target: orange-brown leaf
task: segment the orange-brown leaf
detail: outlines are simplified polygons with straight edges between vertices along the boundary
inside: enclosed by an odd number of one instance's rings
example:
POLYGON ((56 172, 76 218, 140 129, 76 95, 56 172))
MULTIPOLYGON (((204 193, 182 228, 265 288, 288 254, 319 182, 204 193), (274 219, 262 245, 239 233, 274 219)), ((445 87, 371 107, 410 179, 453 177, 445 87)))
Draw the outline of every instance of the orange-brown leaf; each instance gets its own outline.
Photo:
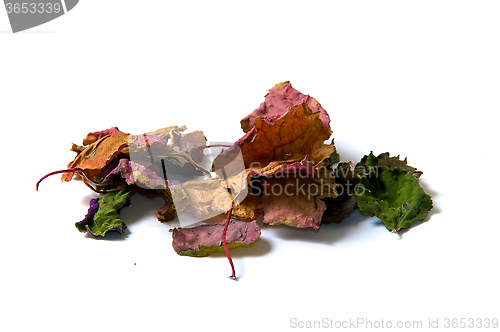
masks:
POLYGON ((285 161, 290 162, 303 160, 307 155, 312 163, 316 165, 331 155, 335 149, 333 144, 323 144, 331 136, 331 129, 323 127, 319 112, 313 113, 307 104, 303 103, 292 108, 274 123, 270 124, 260 118, 256 118, 254 127, 232 147, 222 153, 214 160, 213 168, 222 168, 230 163, 241 150, 246 168, 262 168, 274 161, 285 161))
MULTIPOLYGON (((103 170, 123 149, 127 147, 128 143, 128 135, 108 135, 99 139, 85 148, 82 152, 78 154, 74 161, 68 165, 68 168, 78 168, 91 171, 103 170)), ((64 181, 69 181, 73 178, 73 173, 64 173, 61 178, 64 181)))

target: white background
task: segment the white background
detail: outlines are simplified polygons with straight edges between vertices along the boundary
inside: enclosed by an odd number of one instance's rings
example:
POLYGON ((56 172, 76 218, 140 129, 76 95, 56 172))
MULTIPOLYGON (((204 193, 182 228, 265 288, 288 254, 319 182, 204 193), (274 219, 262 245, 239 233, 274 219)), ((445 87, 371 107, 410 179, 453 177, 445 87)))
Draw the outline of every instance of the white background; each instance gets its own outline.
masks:
POLYGON ((377 321, 421 320, 426 328, 429 319, 462 318, 499 318, 499 297, 498 130, 498 115, 500 108, 500 4, 496 1, 358 1, 264 2, 83 0, 69 13, 49 23, 12 35, 6 12, 0 9, 0 77, 2 205, 0 251, 0 331, 195 331, 200 330, 273 331, 292 330, 291 319, 306 321, 329 319, 339 321, 361 318, 377 321), (73 223, 82 219, 94 194, 80 182, 61 183, 57 176, 44 181, 37 193, 34 184, 44 173, 63 168, 72 160, 71 142, 79 143, 88 132, 116 126, 135 135, 170 125, 187 125, 189 130, 202 130, 210 141, 234 141, 242 135, 239 121, 263 102, 267 88, 289 79, 295 88, 316 98, 330 114, 333 135, 342 160, 356 161, 369 152, 408 156, 409 163, 424 172, 420 183, 433 198, 435 207, 426 222, 399 236, 388 232, 377 220, 357 213, 341 224, 323 226, 319 231, 264 227, 261 240, 251 248, 232 251, 239 281, 229 281, 230 267, 224 255, 207 258, 180 257, 172 250, 169 229, 177 224, 159 224, 153 213, 163 202, 136 197, 122 215, 130 229, 125 239, 94 240, 78 232, 73 223))

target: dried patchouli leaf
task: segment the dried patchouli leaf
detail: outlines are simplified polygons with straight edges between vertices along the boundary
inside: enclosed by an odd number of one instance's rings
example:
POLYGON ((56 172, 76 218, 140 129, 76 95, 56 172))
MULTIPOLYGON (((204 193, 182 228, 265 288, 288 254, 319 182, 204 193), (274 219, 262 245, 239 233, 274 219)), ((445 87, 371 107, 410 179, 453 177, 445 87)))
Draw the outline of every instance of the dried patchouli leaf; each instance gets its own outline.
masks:
POLYGON ((255 175, 270 177, 270 176, 279 177, 283 177, 290 174, 300 173, 307 176, 314 176, 317 171, 314 164, 310 160, 307 154, 302 160, 298 161, 275 161, 271 162, 266 166, 259 169, 251 168, 246 171, 252 176, 257 176, 255 175))
MULTIPOLYGON (((85 177, 92 182, 98 182, 117 167, 120 167, 119 162, 122 158, 130 158, 130 152, 133 152, 134 161, 145 161, 151 163, 163 161, 169 171, 179 169, 186 174, 191 175, 209 174, 199 163, 204 156, 202 150, 197 147, 206 145, 206 139, 201 131, 196 131, 185 134, 181 133, 186 127, 172 126, 156 130, 151 133, 140 135, 132 135, 122 132, 116 127, 100 131, 89 133, 83 141, 83 147, 73 144, 71 150, 77 152, 75 159, 68 165, 68 169, 79 169, 85 171, 85 177), (155 154, 150 153, 152 148, 155 154), (152 155, 154 160, 151 160, 152 155)), ((71 181, 74 172, 69 172, 62 175, 62 181, 71 181)))
POLYGON ((99 139, 105 136, 112 135, 128 135, 128 133, 125 133, 119 130, 118 127, 112 127, 110 128, 105 130, 89 133, 83 141, 83 145, 86 146, 95 142, 99 139))
POLYGON ((354 195, 358 184, 361 178, 354 172, 353 164, 349 162, 342 162, 337 165, 337 167, 332 171, 335 177, 336 189, 338 196, 334 198, 330 197, 326 197, 322 199, 326 206, 326 210, 323 215, 322 219, 322 223, 339 223, 344 219, 350 216, 357 208, 357 201, 354 195))
POLYGON ((167 185, 168 189, 159 191, 165 196, 166 200, 165 205, 155 211, 155 215, 160 222, 165 222, 172 221, 177 215, 177 213, 181 213, 190 203, 189 197, 186 194, 182 188, 182 184, 178 181, 173 180, 169 180, 167 185))
POLYGON ((369 174, 361 177, 360 183, 355 196, 357 200, 360 211, 371 216, 377 216, 385 225, 388 230, 394 231, 398 231, 403 228, 409 228, 414 222, 423 221, 431 209, 433 204, 430 196, 426 194, 419 184, 418 178, 408 171, 400 167, 396 167, 392 169, 386 166, 368 166, 369 174))
POLYGON ((419 171, 415 168, 408 165, 407 162, 407 158, 400 160, 400 156, 394 157, 390 157, 389 151, 375 156, 372 151, 370 154, 364 156, 356 166, 356 172, 359 174, 364 172, 363 168, 370 166, 386 166, 391 170, 397 167, 399 167, 409 172, 418 179, 424 172, 419 171))
POLYGON ((327 197, 333 198, 337 196, 333 172, 328 172, 324 169, 316 169, 306 156, 301 162, 273 162, 261 169, 247 169, 247 174, 255 183, 249 183, 252 189, 246 198, 233 209, 233 215, 246 220, 263 213, 263 223, 271 225, 287 225, 292 227, 303 228, 310 227, 316 229, 320 227, 322 216, 326 208, 322 198, 327 197))
POLYGON ((324 128, 329 128, 330 119, 329 116, 322 106, 318 103, 316 99, 308 95, 305 95, 293 88, 289 81, 284 81, 286 82, 279 83, 269 90, 268 94, 265 96, 265 100, 258 108, 241 120, 241 127, 245 133, 249 132, 254 126, 257 118, 264 119, 268 124, 273 124, 292 107, 303 103, 307 104, 313 113, 320 112, 319 116, 324 128))
POLYGON ((292 227, 303 228, 311 227, 317 230, 321 224, 322 216, 326 209, 326 205, 321 199, 327 197, 333 198, 337 196, 335 183, 333 174, 322 168, 317 169, 312 166, 307 157, 302 162, 283 166, 272 173, 264 173, 261 179, 262 195, 261 199, 264 217, 263 222, 270 225, 287 225, 292 227))
POLYGON ((199 163, 203 157, 203 151, 194 144, 180 136, 176 136, 177 134, 173 129, 168 137, 176 137, 167 141, 159 136, 150 134, 136 135, 130 135, 128 143, 130 158, 136 162, 161 164, 167 174, 178 174, 186 177, 206 174, 210 174, 199 163))
MULTIPOLYGON (((225 222, 215 224, 203 225, 190 228, 175 228, 172 230, 173 246, 174 250, 180 255, 201 257, 210 255, 216 253, 224 252, 222 241, 222 234, 225 226, 225 222)), ((226 234, 226 242, 229 250, 239 247, 250 246, 256 239, 260 237, 261 232, 259 227, 255 221, 247 222, 232 218, 230 221, 226 234)))
MULTIPOLYGON (((182 211, 186 212, 198 218, 203 218, 209 214, 216 213, 221 214, 231 209, 232 201, 228 193, 227 186, 224 181, 217 177, 215 177, 199 181, 190 181, 183 183, 181 188, 189 200, 189 202, 182 211)), ((178 213, 182 212, 176 204, 176 209, 178 213)), ((171 188, 171 193, 176 190, 171 188)))
POLYGON ((224 151, 215 158, 211 170, 222 169, 229 173, 235 172, 230 163, 241 153, 247 172, 247 184, 258 192, 253 192, 242 201, 236 204, 232 214, 246 220, 254 218, 260 214, 264 213, 264 222, 273 225, 283 224, 295 227, 309 227, 318 228, 321 222, 321 217, 325 209, 325 205, 320 199, 324 197, 336 197, 334 178, 316 174, 318 169, 335 151, 334 145, 324 143, 331 136, 330 119, 327 113, 315 99, 299 92, 291 87, 290 82, 283 82, 272 88, 259 108, 242 120, 242 127, 246 134, 236 142, 234 146, 224 151), (285 187, 289 192, 268 192, 262 189, 285 187), (259 183, 255 188, 251 182, 259 183))
POLYGON ((194 161, 200 162, 203 157, 203 150, 197 148, 206 145, 206 138, 202 131, 195 131, 187 133, 182 132, 186 130, 186 126, 172 126, 159 129, 155 131, 144 134, 147 136, 155 136, 160 138, 166 142, 168 146, 172 147, 176 151, 182 151, 187 152, 194 161))
POLYGON ((337 151, 334 151, 330 156, 330 158, 329 163, 332 164, 338 163, 340 160, 340 156, 337 151))
POLYGON ((90 200, 89 207, 87 213, 82 221, 75 223, 75 225, 81 232, 85 232, 87 231, 87 227, 86 226, 93 223, 94 221, 94 216, 98 210, 99 208, 99 200, 96 198, 94 198, 90 200))
MULTIPOLYGON (((72 162, 68 165, 68 169, 77 168, 84 170, 87 177, 91 177, 92 179, 96 179, 108 173, 114 159, 128 146, 128 135, 108 135, 100 138, 86 147, 83 151, 80 152, 72 162)), ((64 181, 70 181, 72 178, 74 173, 64 173, 61 178, 64 181)))
POLYGON ((271 125, 261 118, 255 118, 255 125, 249 132, 236 142, 234 146, 224 151, 214 159, 212 169, 222 169, 231 163, 241 151, 245 167, 259 169, 265 167, 273 161, 299 161, 308 155, 311 162, 316 165, 331 155, 336 150, 333 144, 324 144, 325 140, 329 139, 331 132, 330 128, 324 128, 319 113, 313 113, 306 103, 294 106, 271 125))
POLYGON ((102 237, 111 232, 117 232, 121 235, 125 227, 126 227, 119 215, 121 209, 125 206, 129 204, 131 193, 128 188, 123 188, 122 190, 115 192, 110 192, 98 199, 92 199, 90 202, 90 206, 86 216, 82 221, 76 223, 75 225, 80 232, 87 232, 93 237, 102 237))
POLYGON ((102 186, 109 182, 113 183, 112 175, 120 175, 125 180, 128 185, 137 185, 143 188, 150 189, 163 190, 167 189, 167 182, 164 178, 160 176, 160 170, 154 163, 146 167, 143 165, 125 158, 121 158, 118 164, 102 181, 102 186))
POLYGON ((250 192, 241 202, 234 204, 232 211, 232 215, 241 220, 246 221, 250 221, 254 220, 259 216, 263 214, 263 207, 261 201, 261 197, 250 192))
POLYGON ((265 177, 261 178, 263 189, 263 194, 261 200, 263 208, 264 218, 263 222, 270 225, 287 225, 292 227, 303 228, 310 227, 316 229, 320 227, 322 216, 326 209, 326 205, 319 197, 319 189, 314 182, 307 178, 301 178, 297 175, 283 178, 265 177), (311 192, 312 188, 317 188, 318 191, 311 192))
POLYGON ((177 215, 177 212, 171 196, 169 191, 164 191, 165 197, 166 197, 166 201, 165 205, 156 210, 155 213, 156 218, 161 222, 168 222, 174 220, 177 215))
POLYGON ((188 213, 199 219, 203 219, 212 216, 224 213, 230 210, 233 202, 226 182, 217 177, 196 181, 189 181, 182 183, 175 181, 168 181, 168 190, 163 192, 167 199, 166 205, 156 211, 156 215, 159 221, 163 222, 173 220, 177 214, 184 213, 188 213), (175 205, 171 204, 175 201, 175 205))

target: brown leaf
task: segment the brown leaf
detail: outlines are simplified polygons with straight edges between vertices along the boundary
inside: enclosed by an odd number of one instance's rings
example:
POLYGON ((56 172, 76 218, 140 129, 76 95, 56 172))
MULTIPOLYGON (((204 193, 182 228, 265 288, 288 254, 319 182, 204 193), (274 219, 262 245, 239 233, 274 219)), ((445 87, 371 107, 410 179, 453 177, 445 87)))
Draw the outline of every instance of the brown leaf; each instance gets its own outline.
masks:
MULTIPOLYGON (((87 176, 101 174, 101 173, 106 174, 109 172, 109 165, 114 159, 128 144, 128 135, 109 135, 101 138, 89 145, 81 152, 77 155, 73 162, 68 165, 68 169, 75 168, 79 168, 86 171, 87 176)), ((61 180, 65 181, 69 181, 73 178, 73 173, 66 173, 62 175, 61 180)))
POLYGON ((128 133, 125 133, 121 131, 116 127, 112 127, 110 128, 102 131, 98 131, 90 133, 89 133, 83 141, 83 145, 86 146, 95 142, 99 139, 105 136, 110 135, 128 135, 128 133))
POLYGON ((275 123, 277 119, 287 112, 292 107, 303 103, 307 104, 313 113, 320 112, 319 116, 323 124, 323 128, 330 128, 329 124, 330 120, 329 116, 322 106, 318 103, 316 99, 308 95, 305 95, 293 88, 290 82, 286 81, 275 85, 265 97, 265 101, 258 108, 241 120, 241 126, 244 132, 248 132, 253 128, 258 117, 271 124, 275 123))
POLYGON ((254 195, 252 193, 248 193, 248 195, 240 202, 234 205, 232 211, 232 215, 236 218, 240 219, 244 221, 250 221, 254 220, 259 216, 263 214, 263 210, 260 196, 254 195))
POLYGON ((319 197, 318 192, 311 193, 310 180, 298 177, 276 178, 268 178, 262 177, 263 196, 261 200, 264 214, 264 223, 271 225, 286 225, 299 228, 311 227, 317 230, 320 226, 323 213, 326 209, 326 205, 319 197))
POLYGON ((224 151, 215 158, 212 169, 226 168, 227 172, 231 172, 230 163, 241 152, 246 167, 258 169, 263 168, 273 161, 282 161, 289 162, 300 161, 309 155, 309 160, 315 165, 328 158, 335 149, 333 144, 324 144, 325 140, 329 139, 331 132, 330 128, 324 128, 319 113, 312 113, 308 105, 304 103, 293 107, 272 125, 260 118, 255 118, 255 126, 232 147, 224 151))
POLYGON ((350 216, 357 208, 357 201, 354 196, 356 190, 356 186, 360 180, 359 176, 355 173, 352 162, 340 162, 334 171, 330 171, 335 175, 335 181, 337 185, 337 190, 338 196, 334 198, 332 197, 326 197, 322 199, 327 208, 323 215, 322 223, 339 223, 344 219, 350 216))
POLYGON ((252 220, 261 214, 264 214, 263 222, 272 225, 285 225, 302 228, 311 227, 316 229, 320 227, 322 217, 326 207, 322 199, 327 198, 333 199, 337 196, 334 172, 325 168, 313 168, 307 157, 300 162, 272 162, 267 167, 260 169, 246 169, 250 189, 245 199, 233 207, 233 215, 244 220, 252 220))

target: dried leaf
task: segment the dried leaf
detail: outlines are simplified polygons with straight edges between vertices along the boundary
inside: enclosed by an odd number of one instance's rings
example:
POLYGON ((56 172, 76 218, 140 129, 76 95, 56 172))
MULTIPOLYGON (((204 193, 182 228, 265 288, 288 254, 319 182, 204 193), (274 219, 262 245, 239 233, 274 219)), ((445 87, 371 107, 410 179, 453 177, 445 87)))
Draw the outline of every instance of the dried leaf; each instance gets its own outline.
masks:
POLYGON ((332 164, 338 163, 340 160, 340 156, 337 151, 334 151, 330 156, 330 160, 328 161, 332 164))
POLYGON ((125 227, 126 227, 119 215, 121 208, 130 203, 130 195, 131 193, 128 188, 124 188, 118 192, 109 192, 101 198, 91 200, 89 209, 87 214, 83 220, 74 224, 80 232, 88 232, 93 237, 101 237, 110 232, 118 232, 120 235, 125 227))
POLYGON ((86 146, 93 143, 99 139, 105 136, 112 135, 128 135, 128 133, 121 132, 117 127, 113 127, 108 129, 100 131, 89 133, 83 141, 82 145, 86 146))
POLYGON ((308 155, 310 160, 315 166, 327 158, 336 150, 333 144, 323 144, 331 135, 331 128, 324 128, 319 117, 321 113, 313 113, 305 103, 293 107, 272 125, 260 118, 255 118, 255 126, 232 147, 224 151, 215 158, 212 169, 228 168, 231 161, 241 152, 244 161, 245 167, 258 169, 265 167, 273 161, 284 161, 288 162, 301 161, 308 155))
MULTIPOLYGON (((177 174, 186 177, 197 176, 210 173, 199 164, 203 156, 203 152, 192 143, 179 136, 175 139, 171 139, 169 143, 161 137, 149 134, 141 135, 130 135, 128 143, 130 159, 136 162, 146 165, 155 164, 163 169, 166 174, 177 174), (175 146, 172 141, 176 142, 175 146)), ((173 137, 177 134, 172 130, 169 135, 173 137)))
POLYGON ((161 138, 168 146, 175 147, 174 151, 183 151, 189 153, 196 162, 200 162, 203 157, 203 150, 197 148, 206 145, 206 139, 202 131, 195 131, 188 133, 182 133, 186 128, 186 126, 178 127, 180 126, 172 126, 170 127, 162 128, 144 135, 149 136, 155 136, 161 138))
POLYGON ((244 221, 250 221, 255 220, 259 216, 263 214, 263 209, 260 196, 250 193, 240 202, 234 204, 232 211, 232 215, 236 218, 240 219, 244 221))
MULTIPOLYGON (((87 176, 95 178, 108 174, 110 164, 115 161, 114 159, 128 146, 128 135, 109 135, 101 138, 89 145, 80 153, 76 157, 73 162, 68 165, 68 169, 75 168, 79 168, 86 171, 87 176)), ((73 178, 73 173, 64 173, 61 178, 64 181, 69 181, 73 178)))
POLYGON ((263 208, 264 218, 264 223, 271 225, 287 225, 293 227, 302 228, 311 227, 317 230, 320 226, 323 213, 326 209, 325 203, 320 199, 321 193, 321 189, 312 181, 306 178, 291 176, 286 178, 262 177, 262 182, 263 194, 261 200, 263 208), (311 188, 315 188, 313 193, 311 188))
POLYGON ((414 176, 418 178, 424 173, 419 171, 415 168, 408 165, 407 162, 407 158, 400 160, 400 156, 394 157, 390 157, 389 151, 381 154, 376 157, 371 151, 370 154, 364 156, 356 166, 359 174, 363 167, 364 168, 371 166, 386 166, 392 170, 393 168, 399 167, 409 172, 414 176))
POLYGON ((254 169, 247 170, 252 177, 251 192, 234 213, 245 218, 251 215, 248 210, 255 207, 257 216, 262 208, 264 223, 271 225, 285 225, 302 228, 311 227, 316 229, 320 227, 322 216, 327 207, 321 199, 326 197, 333 198, 337 197, 334 173, 323 168, 315 169, 306 157, 300 162, 291 162, 271 163, 266 167, 260 170, 254 169))
POLYGON ((386 166, 368 166, 369 172, 368 176, 362 176, 355 196, 357 200, 360 211, 371 216, 377 216, 385 225, 388 230, 398 231, 403 228, 408 228, 415 222, 424 220, 428 213, 432 208, 432 201, 430 196, 426 194, 419 184, 418 178, 414 176, 409 172, 399 167, 392 169, 386 166))
POLYGON ((326 197, 322 199, 327 208, 322 217, 322 223, 339 223, 344 219, 350 216, 357 208, 357 201, 354 195, 358 184, 360 180, 359 176, 354 171, 353 164, 349 162, 342 162, 337 165, 337 167, 332 171, 335 177, 336 189, 338 196, 334 198, 330 197, 326 197))
POLYGON ((168 180, 168 189, 160 191, 166 198, 166 202, 164 206, 156 210, 155 214, 157 218, 160 222, 167 222, 173 220, 177 215, 177 208, 181 214, 191 202, 188 197, 182 188, 182 184, 180 182, 173 180, 168 180))
POLYGON ((227 187, 224 181, 217 177, 213 178, 210 178, 199 181, 191 181, 185 182, 176 187, 169 185, 170 192, 174 198, 176 212, 179 213, 186 212, 200 219, 205 218, 210 215, 224 213, 230 209, 232 204, 232 200, 227 187))
POLYGON ((217 156, 212 165, 212 170, 224 169, 229 173, 235 173, 230 164, 241 152, 247 172, 246 183, 259 178, 262 186, 268 186, 272 188, 284 187, 295 193, 290 195, 283 193, 263 192, 244 199, 233 211, 236 216, 246 219, 255 217, 263 211, 265 223, 276 225, 283 224, 295 227, 309 227, 318 228, 321 222, 321 217, 326 207, 320 198, 329 197, 336 197, 335 186, 333 176, 327 179, 322 175, 316 175, 317 170, 335 151, 334 144, 323 144, 331 135, 329 115, 314 98, 302 94, 291 87, 290 82, 283 82, 272 88, 259 108, 242 120, 242 128, 247 133, 232 146, 217 156), (313 187, 316 192, 309 192, 313 187))
POLYGON ((142 188, 160 190, 166 190, 167 186, 167 181, 160 175, 161 173, 160 169, 155 164, 151 164, 148 168, 143 165, 125 158, 121 158, 117 166, 102 180, 102 185, 112 181, 112 175, 120 175, 125 180, 128 185, 137 185, 142 188))
POLYGON ((304 103, 315 113, 320 112, 319 117, 323 125, 323 128, 329 128, 330 119, 327 113, 322 106, 318 103, 316 99, 308 95, 304 95, 292 87, 289 81, 287 81, 275 85, 265 97, 265 101, 258 108, 241 120, 241 127, 245 133, 249 132, 254 126, 257 118, 260 118, 272 125, 292 107, 304 103))
MULTIPOLYGON (((175 228, 172 230, 173 246, 174 250, 180 255, 201 257, 210 255, 216 253, 224 252, 222 241, 222 233, 225 226, 225 222, 215 224, 205 225, 189 228, 175 228)), ((260 237, 260 229, 255 221, 247 222, 231 218, 226 234, 226 241, 229 250, 239 247, 248 246, 253 243, 256 239, 260 237)))

